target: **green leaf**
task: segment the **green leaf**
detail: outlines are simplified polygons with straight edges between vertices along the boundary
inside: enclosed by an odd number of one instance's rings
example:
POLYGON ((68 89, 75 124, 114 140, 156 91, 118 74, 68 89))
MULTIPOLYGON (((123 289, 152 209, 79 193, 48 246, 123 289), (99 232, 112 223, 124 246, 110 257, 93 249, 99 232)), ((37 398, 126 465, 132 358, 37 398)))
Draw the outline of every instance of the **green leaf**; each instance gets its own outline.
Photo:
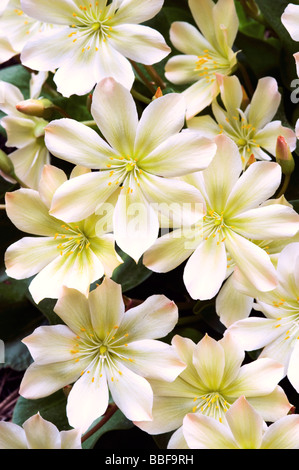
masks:
POLYGON ((122 285, 123 293, 137 286, 146 280, 153 272, 147 268, 143 265, 141 260, 137 263, 128 255, 120 250, 119 249, 119 253, 122 258, 124 263, 120 265, 114 270, 112 278, 117 283, 122 285))
POLYGON ((60 430, 67 430, 71 429, 66 414, 66 406, 67 400, 66 396, 62 390, 61 390, 49 396, 44 398, 33 400, 29 400, 22 397, 19 398, 14 409, 12 420, 15 424, 22 426, 27 419, 39 412, 44 419, 51 422, 60 430))
MULTIPOLYGON (((117 430, 126 430, 134 427, 132 422, 128 420, 120 410, 117 410, 109 420, 97 431, 85 441, 84 441, 82 445, 83 449, 90 449, 94 447, 98 443, 100 447, 99 439, 106 433, 110 431, 117 430)), ((100 417, 90 426, 89 431, 93 427, 100 422, 103 417, 100 417)))
POLYGON ((25 100, 29 98, 29 83, 31 75, 28 70, 21 65, 13 65, 0 70, 0 80, 10 83, 14 85, 19 88, 23 95, 25 100))

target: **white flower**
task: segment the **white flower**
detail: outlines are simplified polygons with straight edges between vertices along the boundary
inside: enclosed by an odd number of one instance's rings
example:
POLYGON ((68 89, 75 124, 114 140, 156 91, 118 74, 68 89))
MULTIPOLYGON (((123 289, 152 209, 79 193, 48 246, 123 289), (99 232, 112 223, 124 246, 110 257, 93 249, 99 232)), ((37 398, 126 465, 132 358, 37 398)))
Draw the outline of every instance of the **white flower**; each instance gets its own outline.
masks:
POLYGON ((281 125, 281 121, 277 120, 270 122, 277 112, 281 99, 276 80, 271 77, 265 77, 259 80, 251 101, 243 111, 241 108, 243 97, 242 87, 239 80, 236 76, 228 77, 218 75, 217 78, 220 86, 221 96, 225 109, 220 106, 216 100, 213 101, 212 106, 213 113, 217 122, 216 122, 209 116, 202 116, 196 117, 188 121, 188 127, 202 132, 203 135, 210 137, 223 133, 232 139, 238 146, 244 169, 247 165, 249 158, 253 155, 256 160, 269 160, 276 155, 276 148, 277 138, 281 136, 285 137, 292 152, 296 146, 296 137, 294 131, 281 125))
POLYGON ((171 52, 162 35, 150 27, 138 24, 147 21, 157 14, 163 5, 163 0, 122 0, 114 0, 110 2, 106 0, 54 0, 50 2, 46 0, 22 0, 22 7, 27 14, 41 21, 50 21, 54 24, 64 26, 57 30, 49 31, 28 43, 22 52, 21 59, 23 64, 35 70, 47 70, 58 69, 54 77, 58 91, 67 97, 73 94, 83 95, 87 93, 100 81, 106 77, 112 77, 130 89, 134 81, 134 74, 129 59, 148 65, 158 62, 171 52))
MULTIPOLYGON (((230 275, 223 284, 216 298, 216 311, 220 318, 220 320, 227 328, 232 324, 237 321, 248 317, 254 305, 253 287, 248 288, 248 285, 244 285, 240 278, 240 274, 238 271, 238 276, 234 275, 230 275)), ((299 231, 296 235, 290 238, 278 240, 272 240, 254 241, 258 246, 265 250, 270 257, 272 263, 276 267, 279 254, 284 247, 291 243, 299 241, 299 231)), ((264 204, 282 204, 293 207, 290 203, 289 204, 283 195, 278 199, 273 199, 269 200, 264 204)), ((230 268, 233 274, 234 272, 234 263, 232 263, 230 268)))
POLYGON ((98 84, 93 95, 91 112, 102 134, 106 138, 107 142, 102 139, 97 132, 74 120, 64 119, 53 121, 46 127, 46 144, 51 153, 58 157, 73 163, 100 170, 71 180, 60 187, 55 194, 51 208, 51 214, 66 221, 71 222, 81 219, 98 210, 111 194, 117 194, 118 197, 114 213, 114 232, 116 241, 119 247, 137 261, 144 252, 157 239, 159 227, 158 213, 161 212, 172 218, 175 224, 183 225, 196 222, 203 212, 203 198, 195 187, 174 178, 207 167, 215 154, 216 146, 212 141, 198 136, 196 132, 189 134, 180 131, 184 125, 185 111, 185 102, 180 94, 170 93, 151 102, 144 111, 139 122, 134 99, 128 90, 111 78, 107 78, 98 84))
POLYGON ((20 0, 1 0, 0 13, 0 63, 5 62, 15 55, 20 54, 28 41, 33 38, 38 38, 42 31, 53 30, 53 31, 58 29, 59 27, 48 24, 47 19, 45 23, 37 20, 26 15, 22 9, 21 2, 20 0))
POLYGON ((90 293, 88 299, 76 290, 65 288, 54 310, 67 325, 41 326, 23 340, 29 349, 34 361, 26 371, 20 387, 20 394, 26 398, 33 399, 47 396, 67 385, 74 383, 67 398, 67 414, 70 425, 85 431, 93 421, 104 413, 108 405, 109 389, 115 403, 128 419, 151 420, 153 393, 148 378, 159 378, 166 381, 173 381, 185 367, 170 345, 153 339, 166 336, 174 327, 178 318, 177 306, 163 295, 153 295, 138 306, 125 311, 121 293, 121 286, 106 278, 103 283, 90 293))
MULTIPOLYGON (((281 418, 268 427, 261 417, 248 402, 245 397, 241 397, 231 406, 226 415, 227 425, 218 422, 214 419, 200 414, 189 414, 184 418, 183 427, 183 435, 190 449, 299 449, 299 415, 290 415, 281 418)), ((170 442, 168 448, 181 448, 179 447, 172 447, 172 442, 170 442)))
POLYGON ((298 278, 299 256, 299 243, 292 243, 283 249, 279 256, 277 266, 278 279, 279 283, 276 289, 267 293, 258 292, 254 294, 257 304, 254 309, 262 311, 266 318, 252 317, 237 322, 230 326, 229 330, 234 336, 235 340, 241 344, 245 350, 254 350, 263 348, 260 357, 270 357, 279 361, 284 365, 285 373, 293 386, 299 392, 299 373, 298 366, 299 344, 299 282, 298 278))
MULTIPOLYGON (((38 192, 29 188, 6 193, 6 205, 7 215, 18 229, 39 236, 25 237, 9 246, 5 254, 6 273, 12 278, 21 279, 35 277, 30 283, 29 290, 36 304, 45 297, 58 298, 63 285, 75 288, 87 295, 91 283, 99 279, 104 275, 111 276, 114 270, 122 261, 115 251, 113 234, 105 232, 111 231, 111 223, 100 216, 93 215, 74 224, 68 224, 49 215, 49 209, 54 191, 68 179, 63 171, 53 166, 46 165, 43 171, 38 192)), ((71 176, 75 176, 83 170, 77 168, 71 176)), ((109 208, 108 204, 105 209, 109 208)))
POLYGON ((283 376, 283 367, 279 362, 264 358, 242 365, 245 355, 244 351, 228 334, 218 342, 206 334, 202 340, 196 345, 189 339, 176 335, 172 342, 179 356, 188 365, 173 383, 168 383, 157 380, 150 380, 154 393, 153 420, 148 422, 134 422, 138 427, 151 434, 159 434, 178 429, 172 439, 176 440, 182 437, 182 425, 184 417, 189 413, 200 414, 211 417, 217 422, 227 423, 226 414, 235 401, 243 395, 254 408, 267 421, 275 421, 288 413, 291 406, 284 391, 278 384, 283 376))
MULTIPOLYGON (((2 127, 6 130, 7 136, 6 146, 18 148, 8 155, 14 166, 14 170, 17 177, 30 188, 37 189, 43 168, 45 164, 49 164, 50 160, 49 152, 45 145, 44 138, 44 129, 48 122, 42 118, 26 115, 20 112, 15 107, 24 100, 24 96, 17 87, 1 80, 0 85, 0 108, 6 115, 1 120, 2 127)), ((35 97, 40 91, 41 83, 37 83, 40 79, 45 80, 45 75, 41 74, 31 80, 31 98, 35 97)))
POLYGON ((158 272, 167 272, 189 258, 184 269, 184 282, 191 297, 195 299, 209 299, 217 294, 224 280, 231 272, 232 263, 237 267, 249 284, 261 291, 267 291, 275 288, 277 284, 276 272, 268 254, 254 242, 255 240, 288 238, 295 235, 299 228, 299 216, 292 208, 281 204, 263 204, 280 186, 281 176, 281 167, 275 162, 255 162, 240 176, 242 165, 237 145, 223 134, 215 138, 218 150, 207 170, 182 178, 199 189, 205 200, 207 211, 202 223, 181 231, 176 230, 159 238, 151 248, 144 254, 143 263, 152 270, 158 272))
POLYGON ((299 41, 299 5, 296 5, 292 3, 289 3, 285 9, 281 19, 282 22, 285 27, 294 41, 299 41))
POLYGON ((188 23, 179 21, 172 23, 170 31, 170 38, 176 49, 183 53, 169 59, 165 67, 165 75, 168 80, 176 84, 194 83, 183 92, 187 102, 187 119, 191 118, 209 105, 219 93, 219 85, 216 79, 216 74, 229 75, 233 72, 237 65, 236 54, 231 49, 237 33, 239 24, 235 6, 233 0, 218 0, 216 6, 212 0, 189 0, 189 6, 195 21, 201 32, 195 27, 188 23))
POLYGON ((25 421, 21 427, 11 422, 0 421, 0 449, 81 449, 81 435, 80 430, 76 429, 59 432, 56 426, 52 423, 42 418, 39 413, 37 413, 25 421))

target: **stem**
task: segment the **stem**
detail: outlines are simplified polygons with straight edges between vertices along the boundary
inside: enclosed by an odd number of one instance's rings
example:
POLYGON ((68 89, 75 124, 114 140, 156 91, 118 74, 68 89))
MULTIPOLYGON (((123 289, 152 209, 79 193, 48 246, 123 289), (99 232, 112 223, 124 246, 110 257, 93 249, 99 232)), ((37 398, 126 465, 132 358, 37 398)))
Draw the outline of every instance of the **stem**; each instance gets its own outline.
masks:
POLYGON ((246 69, 242 63, 238 62, 238 66, 241 71, 245 84, 247 88, 248 94, 252 97, 254 92, 253 85, 252 87, 251 81, 249 77, 248 73, 246 69))
POLYGON ((291 175, 285 175, 284 181, 282 186, 277 196, 276 197, 277 199, 283 195, 284 195, 288 187, 291 177, 291 175))
POLYGON ((131 88, 131 93, 133 97, 142 102, 146 104, 148 104, 152 101, 151 100, 138 92, 136 90, 132 89, 131 88))
POLYGON ((117 405, 113 403, 114 404, 108 405, 108 407, 105 414, 100 422, 95 425, 92 429, 83 435, 81 439, 81 443, 85 442, 85 441, 90 437, 104 425, 113 415, 118 409, 117 405))
POLYGON ((144 67, 155 82, 161 89, 165 89, 166 88, 166 84, 165 83, 157 72, 153 66, 149 65, 145 65, 144 67))
POLYGON ((139 76, 151 93, 153 95, 154 95, 156 91, 152 84, 147 78, 141 70, 134 61, 130 61, 131 63, 131 64, 139 76))
POLYGON ((96 122, 93 120, 88 120, 86 121, 81 121, 81 123, 85 125, 90 127, 95 126, 97 126, 96 122))
POLYGON ((71 116, 59 106, 55 105, 54 105, 52 109, 54 109, 60 113, 63 117, 67 118, 71 118, 71 116))
POLYGON ((11 176, 21 187, 25 188, 29 188, 29 186, 28 186, 16 176, 14 172, 8 176, 11 176))
POLYGON ((181 326, 183 325, 187 325, 199 322, 201 319, 197 317, 198 316, 194 314, 194 315, 183 317, 178 320, 177 325, 181 326))

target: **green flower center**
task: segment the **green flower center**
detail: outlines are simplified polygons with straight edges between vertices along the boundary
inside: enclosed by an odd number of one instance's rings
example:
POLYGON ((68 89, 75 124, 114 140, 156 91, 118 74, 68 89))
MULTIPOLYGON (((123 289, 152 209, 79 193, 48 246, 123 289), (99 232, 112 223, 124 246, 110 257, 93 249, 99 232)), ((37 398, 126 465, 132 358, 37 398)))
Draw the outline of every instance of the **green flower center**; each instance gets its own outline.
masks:
POLYGON ((89 248, 90 244, 89 240, 85 235, 80 229, 78 225, 74 225, 70 224, 71 225, 62 224, 61 226, 63 229, 63 233, 55 233, 54 239, 60 242, 57 246, 57 249, 60 250, 60 255, 68 257, 72 255, 75 256, 80 256, 83 251, 89 248))
POLYGON ((218 391, 214 392, 209 392, 206 394, 194 398, 194 405, 192 409, 193 412, 200 412, 205 415, 212 417, 222 422, 225 414, 231 405, 227 401, 218 391))

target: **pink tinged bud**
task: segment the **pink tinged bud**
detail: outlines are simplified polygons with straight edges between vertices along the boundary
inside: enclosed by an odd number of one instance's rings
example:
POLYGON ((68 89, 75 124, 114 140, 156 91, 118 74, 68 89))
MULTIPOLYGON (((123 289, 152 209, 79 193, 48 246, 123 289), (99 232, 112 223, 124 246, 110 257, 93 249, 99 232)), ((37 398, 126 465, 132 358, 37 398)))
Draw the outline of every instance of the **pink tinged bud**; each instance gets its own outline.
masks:
POLYGON ((152 99, 153 100, 154 100, 163 96, 163 93, 160 87, 158 87, 155 94, 154 95, 152 99))
POLYGON ((248 160, 246 166, 246 170, 252 163, 256 162, 256 160, 254 156, 254 154, 251 154, 248 160))
POLYGON ((276 150, 276 159, 277 163, 281 166, 283 174, 288 176, 292 174, 294 170, 295 166, 294 160, 288 144, 283 136, 279 136, 277 139, 276 150))
POLYGON ((47 99, 30 99, 19 102, 16 106, 16 109, 20 112, 27 115, 32 116, 46 118, 50 117, 52 112, 55 107, 51 101, 47 99))

